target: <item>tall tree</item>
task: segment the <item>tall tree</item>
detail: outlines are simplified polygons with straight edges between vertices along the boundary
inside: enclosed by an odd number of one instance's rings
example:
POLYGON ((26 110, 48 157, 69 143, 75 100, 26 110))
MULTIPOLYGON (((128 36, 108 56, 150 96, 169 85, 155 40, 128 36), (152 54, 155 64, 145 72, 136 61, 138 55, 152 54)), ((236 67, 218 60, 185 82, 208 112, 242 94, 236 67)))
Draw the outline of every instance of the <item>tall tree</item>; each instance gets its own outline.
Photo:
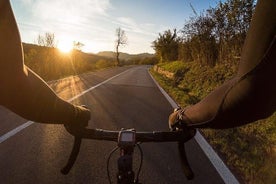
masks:
POLYGON ((224 2, 219 2, 215 8, 209 8, 204 12, 191 18, 184 26, 182 30, 182 41, 179 47, 179 59, 185 61, 189 61, 191 60, 200 62, 202 64, 206 64, 213 67, 218 62, 235 62, 239 58, 244 40, 249 26, 254 8, 254 0, 227 0, 224 2))
POLYGON ((184 43, 182 43, 180 49, 182 50, 178 51, 182 54, 179 59, 186 61, 190 61, 191 60, 200 62, 202 64, 206 64, 212 66, 214 66, 215 62, 217 58, 217 53, 216 42, 215 38, 213 34, 213 31, 215 24, 211 17, 207 15, 203 14, 199 15, 201 16, 197 16, 191 19, 184 27, 181 31, 183 35, 182 38, 183 36, 184 43))
POLYGON ((120 66, 119 53, 120 55, 119 48, 119 47, 123 46, 127 44, 127 37, 125 32, 124 29, 123 31, 120 27, 116 29, 116 38, 115 42, 116 56, 116 65, 119 66, 120 66))
POLYGON ((222 62, 225 61, 232 61, 240 55, 242 47, 252 16, 254 9, 254 0, 228 0, 225 2, 219 2, 215 8, 210 9, 209 13, 212 18, 216 24, 214 31, 216 39, 218 42, 219 54, 218 61, 222 62))
POLYGON ((177 36, 177 32, 175 28, 172 32, 171 30, 166 30, 163 34, 159 33, 159 37, 154 41, 153 40, 152 46, 154 49, 158 58, 159 58, 161 62, 166 61, 173 61, 178 59, 178 48, 180 41, 179 37, 177 36))

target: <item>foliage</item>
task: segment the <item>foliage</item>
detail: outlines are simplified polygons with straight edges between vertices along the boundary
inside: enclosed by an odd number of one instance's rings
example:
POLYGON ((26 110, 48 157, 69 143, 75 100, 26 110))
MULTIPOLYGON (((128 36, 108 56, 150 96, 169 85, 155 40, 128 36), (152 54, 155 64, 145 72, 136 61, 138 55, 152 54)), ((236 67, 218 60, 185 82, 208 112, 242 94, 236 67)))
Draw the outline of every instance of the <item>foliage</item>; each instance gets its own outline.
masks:
POLYGON ((181 53, 181 58, 179 55, 179 59, 183 60, 188 58, 189 60, 198 62, 201 64, 206 64, 210 66, 214 66, 217 58, 217 46, 216 42, 215 37, 213 34, 213 30, 215 26, 215 23, 213 19, 208 15, 206 15, 202 14, 202 15, 192 18, 184 27, 181 31, 183 35, 182 38, 181 49, 183 50, 181 53), (191 52, 187 53, 187 50, 191 52), (188 54, 188 56, 185 56, 185 54, 188 54))
POLYGON ((176 29, 174 29, 173 32, 170 30, 165 31, 163 34, 159 34, 159 36, 152 44, 157 56, 160 60, 161 62, 168 61, 172 61, 177 59, 178 55, 178 51, 179 39, 177 36, 176 29))
MULTIPOLYGON (((271 117, 242 127, 224 130, 214 130, 208 129, 202 130, 203 133, 208 140, 218 152, 225 160, 228 165, 237 172, 242 180, 247 183, 273 183, 276 178, 276 167, 275 163, 276 159, 276 112, 271 117)), ((194 104, 211 92, 215 88, 231 78, 236 73, 237 65, 224 63, 215 65, 214 67, 205 66, 201 66, 194 62, 184 62, 177 61, 173 62, 159 64, 156 66, 174 73, 181 71, 182 78, 178 81, 177 85, 174 85, 177 79, 170 79, 153 71, 151 71, 160 84, 181 106, 186 106, 194 104)))
POLYGON ((242 47, 252 16, 254 9, 254 0, 227 0, 224 2, 220 1, 215 8, 210 8, 203 12, 192 17, 185 23, 183 28, 179 31, 182 35, 178 36, 175 29, 173 31, 169 30, 165 31, 163 34, 159 33, 159 37, 153 42, 153 47, 157 55, 161 62, 179 60, 187 62, 193 61, 198 63, 201 65, 207 65, 212 67, 216 66, 216 63, 230 62, 235 63, 238 58, 240 58, 242 47))

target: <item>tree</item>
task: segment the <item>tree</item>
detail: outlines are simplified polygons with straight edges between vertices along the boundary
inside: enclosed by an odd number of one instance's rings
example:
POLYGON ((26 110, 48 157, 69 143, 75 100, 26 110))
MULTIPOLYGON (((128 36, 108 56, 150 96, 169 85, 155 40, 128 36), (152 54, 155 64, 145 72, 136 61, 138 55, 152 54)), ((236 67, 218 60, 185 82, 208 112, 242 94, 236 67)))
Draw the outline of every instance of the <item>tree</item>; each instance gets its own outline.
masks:
POLYGON ((215 8, 210 8, 199 15, 190 18, 189 22, 186 23, 181 31, 182 33, 182 42, 179 47, 179 59, 185 61, 195 61, 205 65, 214 66, 218 62, 232 62, 236 63, 236 59, 239 58, 249 25, 254 9, 254 0, 227 0, 224 2, 219 1, 219 2, 215 8))
POLYGON ((154 49, 158 58, 159 58, 161 62, 166 61, 172 61, 177 60, 178 56, 178 48, 180 41, 179 37, 177 36, 176 29, 172 30, 174 31, 168 30, 167 30, 162 34, 159 33, 159 37, 154 41, 153 40, 152 46, 154 49))
POLYGON ((120 27, 116 29, 116 38, 115 42, 116 56, 116 65, 119 66, 120 66, 119 53, 120 55, 119 51, 119 47, 122 46, 126 45, 127 43, 127 37, 125 32, 126 31, 122 30, 120 27))
POLYGON ((159 36, 153 43, 153 47, 156 53, 156 55, 161 61, 172 61, 176 60, 189 61, 194 61, 200 63, 200 65, 207 65, 212 67, 216 65, 216 63, 232 63, 236 65, 241 53, 242 48, 255 6, 254 0, 226 0, 223 2, 220 0, 215 8, 210 8, 199 14, 196 12, 191 4, 190 5, 194 12, 195 16, 191 17, 189 21, 185 23, 183 28, 180 30, 181 36, 177 36, 176 30, 168 30, 161 34, 159 32, 159 36))
POLYGON ((209 16, 209 12, 208 9, 206 14, 201 13, 200 15, 192 18, 189 22, 185 24, 184 28, 181 31, 183 35, 182 38, 183 42, 180 48, 180 53, 182 54, 179 59, 183 60, 184 61, 196 61, 200 63, 202 66, 202 64, 206 64, 210 66, 214 66, 217 59, 217 46, 215 38, 214 33, 215 22, 213 21, 212 17, 209 16))
POLYGON ((225 3, 219 2, 215 8, 210 8, 209 13, 210 17, 214 20, 215 24, 215 30, 214 28, 215 37, 218 43, 218 61, 221 62, 228 61, 232 61, 240 55, 241 51, 252 16, 254 9, 254 0, 227 0, 225 3))
POLYGON ((53 33, 47 32, 43 35, 41 35, 39 34, 37 39, 37 43, 38 45, 48 47, 55 48, 57 44, 56 43, 55 38, 55 34, 53 33))

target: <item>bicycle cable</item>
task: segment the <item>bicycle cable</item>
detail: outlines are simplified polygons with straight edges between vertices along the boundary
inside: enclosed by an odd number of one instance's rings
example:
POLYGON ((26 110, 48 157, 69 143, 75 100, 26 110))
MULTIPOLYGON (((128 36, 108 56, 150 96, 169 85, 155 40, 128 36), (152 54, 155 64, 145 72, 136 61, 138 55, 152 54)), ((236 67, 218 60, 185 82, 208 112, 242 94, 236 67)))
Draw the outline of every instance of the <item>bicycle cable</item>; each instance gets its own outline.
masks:
MULTIPOLYGON (((134 181, 135 184, 137 183, 138 184, 139 182, 139 176, 141 171, 143 160, 143 152, 140 145, 142 143, 138 143, 136 144, 139 150, 140 154, 141 157, 139 166, 138 171, 136 177, 134 181)), ((118 150, 119 148, 117 145, 110 153, 107 159, 107 168, 106 168, 107 170, 108 180, 110 184, 112 184, 109 170, 109 165, 110 159, 114 152, 118 150)))
POLYGON ((142 166, 143 160, 143 152, 140 146, 141 143, 138 143, 136 144, 140 152, 141 159, 140 160, 140 165, 137 173, 136 178, 134 182, 135 183, 139 183, 139 177, 142 166))
POLYGON ((113 153, 119 149, 119 148, 117 145, 110 153, 107 160, 107 172, 109 183, 112 184, 111 181, 109 170, 109 162, 111 157, 113 153))

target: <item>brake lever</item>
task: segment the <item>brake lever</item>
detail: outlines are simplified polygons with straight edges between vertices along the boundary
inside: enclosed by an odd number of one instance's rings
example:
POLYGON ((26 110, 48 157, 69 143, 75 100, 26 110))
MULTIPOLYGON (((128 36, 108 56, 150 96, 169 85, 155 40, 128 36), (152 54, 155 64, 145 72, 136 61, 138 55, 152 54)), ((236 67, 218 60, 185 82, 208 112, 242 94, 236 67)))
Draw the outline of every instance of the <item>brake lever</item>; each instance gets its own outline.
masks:
MULTIPOLYGON (((185 143, 184 141, 180 141, 179 143, 178 141, 178 147, 181 163, 182 169, 185 175, 188 180, 192 180, 194 178, 194 174, 192 170, 188 161, 185 149, 185 143)), ((180 131, 183 131, 189 135, 191 135, 190 139, 189 140, 193 138, 196 133, 196 129, 188 129, 186 126, 184 130, 183 129, 180 131)))
POLYGON ((82 140, 82 138, 78 136, 74 136, 74 144, 69 158, 66 165, 61 169, 61 172, 63 175, 67 175, 69 173, 75 162, 79 153, 82 140))
POLYGON ((184 142, 178 142, 178 148, 181 161, 181 163, 182 169, 185 175, 188 180, 192 180, 194 178, 194 174, 187 159, 185 148, 184 142))

